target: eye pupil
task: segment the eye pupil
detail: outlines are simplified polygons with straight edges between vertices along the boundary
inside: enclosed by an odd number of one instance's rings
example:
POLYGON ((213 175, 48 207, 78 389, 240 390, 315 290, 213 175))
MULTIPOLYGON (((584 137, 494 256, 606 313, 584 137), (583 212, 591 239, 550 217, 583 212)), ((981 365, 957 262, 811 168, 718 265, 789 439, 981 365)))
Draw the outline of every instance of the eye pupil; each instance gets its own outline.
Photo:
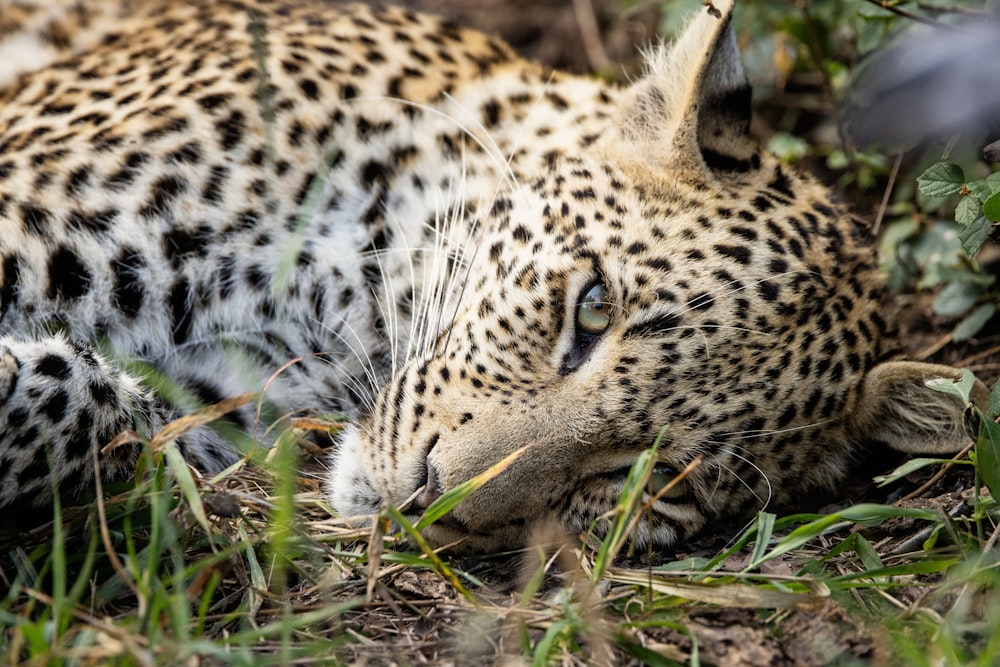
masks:
POLYGON ((600 283, 596 283, 586 290, 578 306, 576 317, 578 330, 588 335, 599 335, 607 329, 610 323, 610 310, 607 303, 605 286, 600 283))

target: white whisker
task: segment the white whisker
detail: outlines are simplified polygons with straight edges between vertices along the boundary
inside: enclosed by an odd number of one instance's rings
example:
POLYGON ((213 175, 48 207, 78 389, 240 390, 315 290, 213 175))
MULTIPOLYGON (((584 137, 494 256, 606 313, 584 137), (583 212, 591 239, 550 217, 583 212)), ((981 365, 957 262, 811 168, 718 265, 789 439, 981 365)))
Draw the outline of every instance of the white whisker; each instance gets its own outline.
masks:
POLYGON ((734 452, 730 451, 729 454, 733 457, 746 463, 754 469, 765 483, 767 490, 766 498, 761 498, 754 487, 740 476, 736 474, 734 470, 717 459, 714 462, 719 468, 735 478, 762 504, 760 509, 766 508, 769 504, 773 495, 773 490, 769 479, 762 469, 749 459, 734 452))
MULTIPOLYGON (((494 162, 494 166, 499 168, 504 179, 512 190, 517 189, 517 180, 507 161, 502 155, 491 136, 487 133, 490 143, 488 144, 478 136, 458 118, 440 109, 424 104, 405 99, 385 96, 363 96, 354 98, 354 101, 387 101, 419 109, 424 112, 441 118, 450 122, 466 136, 472 140, 494 162)), ((449 101, 453 102, 459 110, 466 112, 465 108, 450 96, 446 96, 449 101)))
POLYGON ((368 380, 373 393, 377 393, 381 383, 378 372, 363 339, 349 322, 342 315, 334 314, 351 335, 360 347, 361 353, 338 331, 322 322, 315 320, 316 324, 345 345, 350 353, 358 360, 362 367, 368 380))
POLYGON ((776 435, 821 427, 834 422, 833 418, 822 421, 808 424, 800 426, 781 429, 769 430, 736 431, 719 434, 722 437, 736 436, 742 439, 746 439, 771 436, 776 435))

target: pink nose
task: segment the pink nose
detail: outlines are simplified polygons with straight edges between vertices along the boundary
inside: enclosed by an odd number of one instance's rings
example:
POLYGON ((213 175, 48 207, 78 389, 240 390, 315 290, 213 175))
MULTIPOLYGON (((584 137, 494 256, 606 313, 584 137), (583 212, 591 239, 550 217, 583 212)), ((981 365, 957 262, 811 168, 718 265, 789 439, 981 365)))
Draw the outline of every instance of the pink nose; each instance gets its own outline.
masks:
POLYGON ((414 499, 414 505, 421 510, 425 510, 435 501, 441 497, 442 493, 434 466, 428 463, 426 476, 423 491, 414 499))

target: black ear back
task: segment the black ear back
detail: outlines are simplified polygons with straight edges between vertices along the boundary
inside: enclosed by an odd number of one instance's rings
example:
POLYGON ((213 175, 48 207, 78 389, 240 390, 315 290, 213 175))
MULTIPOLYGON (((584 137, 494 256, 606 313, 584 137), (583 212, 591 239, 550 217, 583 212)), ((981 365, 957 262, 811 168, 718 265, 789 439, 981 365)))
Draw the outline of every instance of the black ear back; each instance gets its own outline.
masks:
POLYGON ((731 0, 718 0, 707 4, 692 20, 673 44, 658 50, 650 57, 647 74, 630 89, 622 113, 622 130, 637 154, 653 162, 682 168, 714 171, 746 171, 756 167, 756 145, 749 137, 751 114, 751 90, 742 66, 736 41, 730 26, 733 4, 731 0))

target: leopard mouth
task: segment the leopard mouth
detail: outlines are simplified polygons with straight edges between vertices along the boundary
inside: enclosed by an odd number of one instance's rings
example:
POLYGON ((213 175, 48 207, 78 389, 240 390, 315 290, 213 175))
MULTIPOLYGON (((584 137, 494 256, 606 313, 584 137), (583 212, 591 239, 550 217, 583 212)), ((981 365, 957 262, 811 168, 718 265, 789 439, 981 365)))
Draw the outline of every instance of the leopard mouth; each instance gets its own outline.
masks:
MULTIPOLYGON (((510 521, 487 530, 470 526, 461 516, 461 512, 448 511, 422 530, 423 535, 436 545, 456 543, 471 543, 492 539, 496 528, 500 528, 500 532, 511 529, 516 522, 510 521)), ((643 489, 645 499, 655 498, 657 502, 682 503, 690 499, 690 486, 676 468, 665 462, 657 462, 653 467, 643 489)), ((438 471, 429 460, 425 465, 415 489, 408 502, 401 508, 407 516, 416 521, 439 499, 444 495, 444 489, 440 484, 438 471)), ((605 480, 605 484, 617 484, 624 486, 632 473, 633 466, 622 467, 598 476, 605 480)), ((525 521, 519 522, 523 530, 525 521)))

